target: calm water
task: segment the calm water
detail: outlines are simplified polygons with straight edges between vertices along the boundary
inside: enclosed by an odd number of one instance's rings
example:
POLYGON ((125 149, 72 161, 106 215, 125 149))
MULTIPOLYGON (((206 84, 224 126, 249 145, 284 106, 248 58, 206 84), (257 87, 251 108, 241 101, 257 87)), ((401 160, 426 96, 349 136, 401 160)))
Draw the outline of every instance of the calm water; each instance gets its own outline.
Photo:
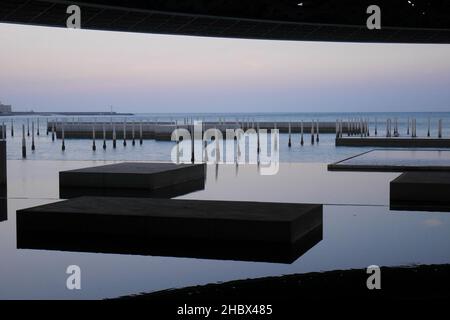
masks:
POLYGON ((373 264, 382 266, 450 263, 450 214, 389 210, 389 182, 399 175, 394 173, 327 172, 325 164, 310 164, 302 163, 282 164, 278 176, 260 176, 256 166, 247 165, 237 168, 231 165, 209 166, 205 189, 180 197, 186 199, 246 200, 302 203, 324 203, 324 211, 322 231, 324 235, 311 248, 292 263, 247 262, 218 259, 179 258, 169 256, 149 256, 126 254, 83 252, 72 252, 68 250, 49 250, 45 247, 34 249, 18 249, 16 241, 16 210, 55 201, 58 197, 58 171, 104 164, 97 161, 13 161, 8 162, 8 179, 7 220, 0 222, 0 298, 69 298, 73 299, 114 297, 124 295, 192 285, 212 283, 230 280, 338 269, 363 268, 373 264), (82 291, 68 291, 65 286, 67 265, 78 264, 82 271, 82 291))
MULTIPOLYGON (((437 123, 439 119, 443 119, 443 137, 450 137, 450 112, 447 113, 284 113, 262 114, 138 114, 133 117, 127 116, 127 121, 135 120, 181 121, 185 118, 203 119, 207 121, 216 121, 220 118, 227 121, 253 119, 257 121, 274 121, 278 122, 287 121, 297 122, 302 120, 307 121, 316 120, 333 122, 337 119, 349 119, 366 118, 370 119, 370 130, 373 135, 375 126, 375 119, 377 119, 379 136, 385 134, 385 125, 386 119, 398 119, 399 130, 401 135, 406 135, 407 119, 417 118, 417 136, 426 136, 428 127, 428 118, 431 118, 431 134, 437 137, 437 123)), ((151 140, 145 140, 143 146, 132 147, 130 143, 125 148, 119 142, 117 149, 112 149, 112 142, 108 141, 106 151, 99 147, 95 153, 91 148, 92 144, 91 140, 82 140, 74 139, 66 140, 66 152, 61 152, 61 142, 57 139, 54 143, 46 133, 45 126, 47 117, 40 117, 40 135, 35 137, 36 150, 31 152, 31 137, 27 137, 27 158, 35 160, 49 159, 54 160, 130 160, 165 161, 170 160, 170 156, 174 143, 151 140)), ((344 159, 357 153, 366 151, 373 148, 334 147, 334 134, 321 134, 320 143, 313 146, 309 144, 308 134, 305 138, 305 145, 301 148, 299 134, 293 134, 293 147, 288 149, 288 134, 280 134, 280 161, 285 162, 333 162, 344 159)), ((22 124, 27 124, 27 117, 14 117, 14 124, 15 136, 11 138, 10 124, 11 118, 7 117, 0 119, 7 125, 8 147, 8 159, 21 159, 22 131, 22 124)), ((111 117, 55 117, 50 119, 64 119, 68 121, 98 121, 103 120, 110 121, 111 117)), ((114 121, 122 122, 126 117, 117 116, 114 121)))
MULTIPOLYGON (((61 152, 61 141, 52 142, 45 132, 45 117, 41 118, 40 136, 36 138, 36 151, 30 151, 31 138, 27 137, 28 155, 27 160, 21 160, 21 124, 26 122, 26 117, 15 117, 15 137, 10 137, 9 118, 3 118, 7 125, 8 177, 7 196, 0 197, 0 299, 23 298, 104 298, 179 287, 239 279, 339 269, 364 268, 373 264, 384 266, 450 263, 450 214, 435 212, 393 211, 389 209, 389 182, 400 174, 392 173, 328 172, 325 164, 343 159, 371 148, 334 147, 334 134, 321 135, 320 144, 300 146, 300 135, 293 135, 293 148, 287 147, 288 135, 282 134, 280 138, 280 157, 283 162, 277 175, 261 176, 256 166, 250 165, 238 166, 230 165, 208 166, 205 189, 179 197, 185 199, 225 200, 324 204, 322 237, 292 263, 247 262, 222 259, 204 259, 189 257, 137 255, 123 253, 99 253, 86 248, 85 252, 73 252, 65 249, 51 250, 44 247, 31 250, 17 248, 16 222, 16 210, 59 200, 58 171, 106 164, 113 160, 157 161, 170 159, 170 152, 175 143, 146 140, 143 146, 125 147, 118 143, 117 149, 112 149, 109 140, 107 150, 91 151, 91 140, 66 140, 66 152, 61 152), (70 291, 66 289, 66 267, 74 263, 82 268, 82 291, 70 291)), ((250 118, 261 121, 292 121, 317 119, 321 121, 333 121, 337 118, 369 117, 373 121, 377 117, 379 121, 379 135, 384 133, 382 120, 398 116, 401 135, 406 134, 406 118, 417 117, 418 135, 426 135, 429 114, 405 114, 314 114, 190 115, 194 117, 215 120, 219 117, 229 120, 250 118)), ((431 134, 436 135, 436 119, 444 119, 444 136, 450 137, 450 113, 431 114, 434 126, 431 134)), ((181 119, 189 115, 146 115, 136 115, 139 119, 162 120, 181 119)), ((123 117, 117 117, 116 121, 123 121, 123 117)))

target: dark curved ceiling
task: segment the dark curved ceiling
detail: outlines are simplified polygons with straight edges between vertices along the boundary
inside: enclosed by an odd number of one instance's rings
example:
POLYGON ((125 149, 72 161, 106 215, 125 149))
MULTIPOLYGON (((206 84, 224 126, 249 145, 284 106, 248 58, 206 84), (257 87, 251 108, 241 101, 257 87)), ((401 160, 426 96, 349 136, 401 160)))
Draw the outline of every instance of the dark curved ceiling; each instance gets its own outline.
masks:
POLYGON ((159 0, 137 1, 112 0, 72 1, 43 0, 1 0, 0 5, 0 22, 60 27, 65 27, 67 17, 66 10, 68 5, 77 4, 81 9, 81 27, 87 29, 149 33, 202 36, 278 40, 403 43, 450 43, 450 0, 380 0, 376 1, 358 0, 189 0, 159 0), (380 6, 382 14, 382 30, 370 30, 366 29, 367 7, 373 4, 380 6))

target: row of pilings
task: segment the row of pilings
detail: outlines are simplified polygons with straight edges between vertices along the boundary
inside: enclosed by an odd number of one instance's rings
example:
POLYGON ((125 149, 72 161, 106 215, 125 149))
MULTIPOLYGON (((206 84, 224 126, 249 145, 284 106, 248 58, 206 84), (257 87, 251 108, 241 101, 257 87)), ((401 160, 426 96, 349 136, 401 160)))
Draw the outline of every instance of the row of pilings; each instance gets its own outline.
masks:
MULTIPOLYGON (((133 146, 138 143, 142 145, 145 138, 143 132, 143 121, 134 119, 129 121, 126 119, 121 122, 113 121, 105 122, 92 122, 88 125, 92 126, 91 137, 91 147, 93 151, 97 151, 97 140, 102 141, 102 148, 107 149, 107 140, 112 140, 112 147, 117 148, 118 133, 120 133, 123 146, 127 146, 130 140, 133 146), (113 129, 108 136, 106 125, 113 129), (131 125, 131 133, 129 128, 131 125)), ((50 119, 36 118, 22 120, 22 156, 26 158, 26 137, 31 138, 31 151, 36 150, 35 137, 41 135, 42 123, 46 122, 45 135, 51 135, 52 142, 56 140, 56 129, 55 124, 59 124, 60 128, 61 150, 66 151, 66 145, 65 126, 70 122, 65 119, 59 122, 54 120, 49 122, 50 119)), ((317 144, 320 140, 321 124, 319 120, 304 121, 300 120, 285 122, 271 122, 273 129, 277 130, 280 124, 287 130, 289 149, 297 143, 293 133, 299 133, 299 145, 304 146, 307 134, 311 145, 317 144), (309 132, 304 129, 307 123, 309 132)), ((372 122, 367 118, 337 119, 335 125, 336 138, 341 138, 345 135, 349 137, 367 137, 379 135, 379 127, 383 126, 383 122, 379 122, 376 117, 372 122)), ((407 118, 405 132, 400 132, 398 118, 387 118, 385 124, 385 137, 394 137, 405 136, 417 137, 417 118, 407 118)), ((237 119, 234 123, 228 122, 221 118, 217 123, 223 127, 233 123, 232 129, 255 129, 259 140, 260 122, 253 119, 248 118, 241 120, 237 119)), ((188 126, 199 120, 192 118, 185 118, 181 121, 163 122, 154 121, 155 125, 178 124, 188 126)), ((437 138, 443 138, 443 119, 437 119, 437 138)), ((3 122, 1 128, 1 135, 4 140, 7 136, 7 123, 3 122)), ((427 137, 431 137, 431 118, 427 118, 427 137)), ((14 119, 10 119, 10 126, 11 136, 14 137, 15 133, 14 119)), ((76 124, 75 118, 71 123, 76 124)))

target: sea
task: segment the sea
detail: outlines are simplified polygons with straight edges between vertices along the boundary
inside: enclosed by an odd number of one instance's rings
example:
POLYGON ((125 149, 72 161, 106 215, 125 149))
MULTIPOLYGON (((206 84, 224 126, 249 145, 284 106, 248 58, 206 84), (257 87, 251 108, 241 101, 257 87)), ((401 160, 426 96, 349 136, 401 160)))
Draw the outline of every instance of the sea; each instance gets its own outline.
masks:
MULTIPOLYGON (((187 119, 210 121, 265 121, 298 123, 302 120, 306 122, 315 121, 334 122, 339 118, 345 122, 350 119, 368 119, 370 132, 373 136, 376 122, 379 136, 385 135, 387 119, 397 120, 400 136, 407 136, 407 122, 415 118, 417 125, 417 136, 426 136, 428 131, 428 124, 430 120, 430 135, 438 137, 438 122, 442 119, 442 127, 443 137, 450 137, 450 112, 403 112, 339 113, 318 113, 142 113, 131 116, 56 116, 52 117, 42 116, 37 117, 27 116, 1 117, 0 121, 6 125, 7 154, 8 159, 14 160, 22 159, 22 125, 29 126, 34 122, 35 128, 35 150, 31 150, 31 136, 25 135, 27 154, 26 160, 59 160, 152 161, 170 161, 174 142, 166 141, 144 140, 143 145, 128 143, 126 147, 119 142, 116 149, 112 149, 112 141, 108 140, 106 150, 101 149, 101 142, 97 141, 98 146, 96 151, 92 151, 92 141, 88 139, 66 139, 63 152, 60 139, 52 141, 45 128, 47 120, 68 121, 114 121, 121 122, 126 119, 128 121, 176 121, 180 123, 187 119), (14 137, 11 136, 11 119, 14 126, 14 137), (37 118, 39 118, 39 137, 37 133, 37 118)), ((279 161, 284 162, 303 162, 326 163, 338 161, 359 153, 365 152, 375 148, 367 147, 335 147, 335 134, 320 134, 320 142, 312 145, 307 137, 309 133, 305 133, 305 144, 300 146, 300 134, 292 134, 292 146, 288 148, 288 134, 280 134, 279 153, 279 161)))

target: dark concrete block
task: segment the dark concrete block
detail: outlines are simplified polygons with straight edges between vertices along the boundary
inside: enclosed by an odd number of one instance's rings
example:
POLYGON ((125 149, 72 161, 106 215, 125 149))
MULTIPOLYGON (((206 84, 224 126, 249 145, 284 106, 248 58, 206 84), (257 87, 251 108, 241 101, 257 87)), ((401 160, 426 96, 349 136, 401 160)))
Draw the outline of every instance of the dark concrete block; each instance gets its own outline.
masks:
POLYGON ((450 148, 450 139, 440 138, 428 138, 394 137, 343 137, 336 139, 335 144, 337 146, 367 147, 379 147, 404 148, 450 148))
POLYGON ((7 157, 6 140, 0 140, 0 186, 6 186, 7 184, 7 157))
POLYGON ((194 192, 204 190, 205 186, 205 179, 201 179, 199 180, 195 180, 184 182, 167 187, 150 190, 146 189, 131 189, 109 188, 68 188, 60 187, 59 191, 61 199, 69 199, 84 196, 118 197, 123 197, 166 198, 172 198, 182 196, 194 192))
POLYGON ((171 163, 122 163, 67 171, 59 172, 60 198, 69 198, 75 196, 87 195, 118 196, 129 196, 134 197, 151 196, 168 197, 175 196, 198 190, 203 189, 206 169, 204 164, 186 164, 178 165, 171 163))
POLYGON ((60 202, 17 211, 17 224, 25 231, 37 230, 43 234, 56 231, 68 238, 75 234, 82 234, 119 238, 117 239, 136 238, 145 241, 151 240, 166 241, 204 241, 233 242, 248 241, 258 243, 271 243, 292 244, 310 232, 322 223, 322 205, 273 203, 186 200, 100 197, 82 197, 60 202))
POLYGON ((359 154, 329 165, 328 166, 328 171, 357 171, 380 172, 404 172, 408 171, 441 172, 450 172, 450 150, 434 150, 412 149, 380 149, 373 150, 359 154))
POLYGON ((0 222, 5 221, 8 219, 8 208, 7 204, 8 200, 6 196, 3 196, 3 192, 6 194, 6 190, 4 192, 3 189, 4 188, 0 188, 0 192, 2 195, 0 198, 0 222))
POLYGON ((390 182, 390 205, 391 209, 402 210, 433 211, 450 211, 450 172, 407 172, 390 182))

